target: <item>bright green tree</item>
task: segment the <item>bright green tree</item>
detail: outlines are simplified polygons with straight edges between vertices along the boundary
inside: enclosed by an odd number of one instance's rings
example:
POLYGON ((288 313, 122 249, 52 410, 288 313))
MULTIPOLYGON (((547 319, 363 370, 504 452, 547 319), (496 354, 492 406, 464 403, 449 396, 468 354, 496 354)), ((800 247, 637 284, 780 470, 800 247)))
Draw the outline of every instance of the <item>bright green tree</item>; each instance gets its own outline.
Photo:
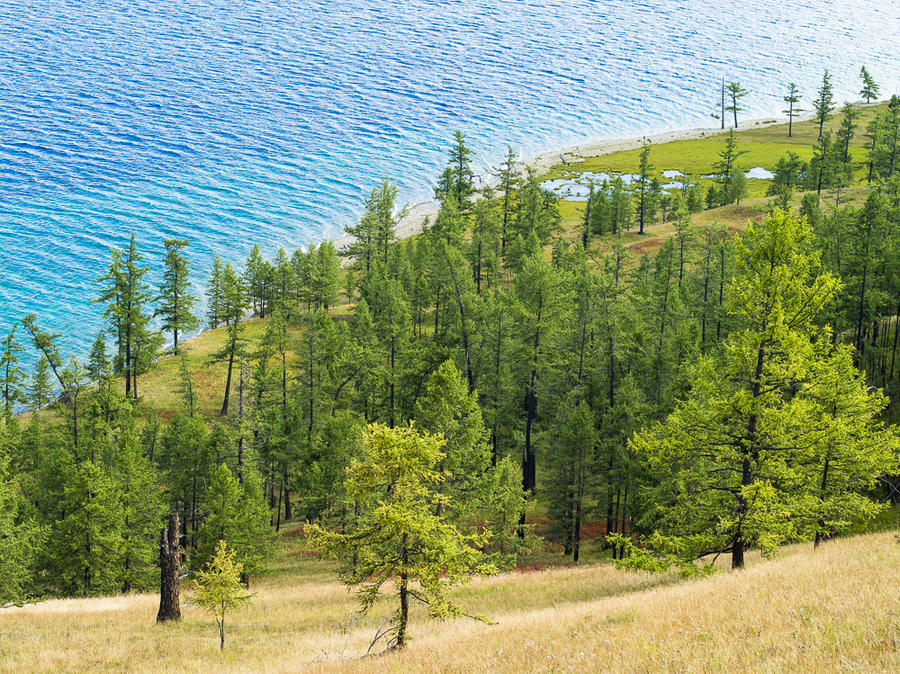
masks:
POLYGON ((344 564, 342 581, 357 588, 362 613, 367 612, 375 603, 386 583, 394 584, 399 605, 388 629, 376 637, 387 636, 390 647, 403 648, 406 644, 410 600, 415 599, 426 605, 431 616, 443 619, 460 615, 464 612, 448 597, 448 589, 475 574, 488 574, 496 571, 480 550, 487 542, 487 536, 480 533, 463 534, 447 517, 448 499, 439 492, 444 476, 440 466, 444 458, 442 438, 417 432, 413 427, 395 429, 373 423, 366 434, 362 457, 353 461, 347 471, 346 486, 348 497, 358 502, 360 509, 359 521, 350 533, 335 532, 316 526, 308 528, 314 544, 344 564))
POLYGON ((219 540, 214 551, 205 568, 197 571, 192 586, 194 595, 193 600, 197 605, 212 613, 219 628, 220 640, 220 650, 224 649, 225 637, 225 619, 228 612, 247 604, 254 596, 245 592, 240 579, 244 572, 243 565, 235 560, 235 551, 228 548, 226 540, 219 540))
MULTIPOLYGON (((737 245, 736 277, 729 289, 730 309, 741 327, 726 338, 720 352, 698 361, 688 396, 664 422, 638 433, 630 445, 660 477, 651 519, 655 532, 648 543, 667 560, 692 567, 693 560, 730 552, 734 569, 743 567, 745 550, 755 546, 770 555, 780 543, 807 538, 822 527, 813 526, 811 512, 826 513, 829 524, 870 514, 872 506, 859 507, 863 500, 855 499, 815 498, 824 492, 811 481, 839 443, 843 454, 858 457, 856 481, 827 485, 830 489, 861 492, 883 471, 890 470, 897 457, 890 449, 892 437, 869 424, 883 409, 882 394, 869 392, 860 378, 853 374, 850 349, 833 349, 828 329, 819 327, 816 319, 841 286, 839 280, 821 269, 818 253, 812 251, 812 229, 790 212, 775 211, 760 225, 750 224, 737 245)), ((647 562, 647 555, 639 554, 635 561, 647 562)))

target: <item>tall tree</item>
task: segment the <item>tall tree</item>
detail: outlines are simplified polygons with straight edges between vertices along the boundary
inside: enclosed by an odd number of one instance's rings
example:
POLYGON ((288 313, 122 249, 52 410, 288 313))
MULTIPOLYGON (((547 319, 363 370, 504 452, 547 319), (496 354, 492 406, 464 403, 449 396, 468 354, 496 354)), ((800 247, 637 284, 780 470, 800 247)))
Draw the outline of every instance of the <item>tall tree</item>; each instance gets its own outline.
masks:
POLYGON ((860 76, 862 83, 862 87, 860 91, 861 98, 865 99, 866 104, 877 99, 880 91, 880 88, 868 71, 865 66, 862 66, 860 72, 860 76))
POLYGON ((227 371, 225 389, 220 415, 225 417, 228 413, 232 379, 235 361, 242 356, 245 344, 243 316, 247 306, 246 296, 242 280, 235 272, 229 262, 225 268, 222 280, 223 304, 223 315, 228 326, 228 332, 226 340, 221 349, 209 356, 212 363, 227 362, 227 371))
POLYGON ((647 215, 647 210, 650 184, 654 167, 649 162, 650 147, 650 143, 645 143, 641 149, 638 172, 634 187, 636 198, 638 202, 639 234, 644 235, 645 219, 647 215))
POLYGON ((221 258, 217 253, 214 260, 212 269, 207 284, 207 319, 211 328, 217 328, 223 320, 223 305, 222 280, 224 269, 221 258))
POLYGON ((187 260, 181 252, 188 244, 188 240, 166 239, 164 243, 165 253, 163 278, 157 298, 158 305, 153 315, 161 317, 161 330, 171 331, 173 336, 173 352, 178 354, 179 335, 198 327, 199 321, 192 311, 196 299, 191 290, 187 260))
POLYGON ((828 69, 825 69, 823 76, 822 84, 817 92, 817 96, 813 103, 815 114, 815 120, 818 124, 818 137, 822 137, 824 123, 830 118, 831 114, 835 108, 833 96, 833 86, 831 82, 831 75, 828 69))
POLYGON ((788 94, 783 97, 783 101, 788 104, 788 108, 782 111, 788 116, 789 123, 788 132, 788 138, 792 137, 792 125, 793 119, 799 116, 805 111, 797 106, 800 101, 799 90, 796 84, 792 82, 788 84, 788 94))
MULTIPOLYGON (((98 298, 94 301, 108 304, 103 314, 109 325, 109 329, 116 337, 118 356, 116 360, 117 370, 124 374, 126 397, 136 397, 137 376, 140 368, 139 357, 142 347, 151 345, 149 325, 150 317, 145 308, 152 298, 150 287, 144 278, 149 270, 147 266, 139 266, 144 257, 137 250, 135 237, 132 233, 128 249, 123 253, 115 249, 111 250, 112 260, 108 272, 99 278, 100 290, 98 298)), ((145 359, 152 359, 152 349, 143 349, 145 359)))
POLYGON ((738 128, 738 122, 737 113, 745 109, 741 104, 741 99, 751 92, 743 87, 738 81, 732 81, 727 84, 726 89, 731 102, 724 110, 733 113, 734 127, 738 128))
MULTIPOLYGON (((811 485, 807 468, 813 456, 819 465, 837 439, 821 432, 823 418, 833 411, 838 381, 846 395, 839 405, 866 420, 875 419, 884 405, 882 395, 868 391, 859 377, 846 378, 853 372, 849 348, 832 349, 827 329, 818 328, 816 319, 840 287, 839 280, 821 269, 818 255, 811 250, 812 229, 789 212, 775 211, 762 225, 750 224, 738 244, 737 276, 730 289, 731 309, 743 328, 728 337, 720 353, 701 360, 687 399, 680 403, 664 423, 637 434, 632 446, 662 478, 655 495, 660 515, 653 524, 657 532, 649 542, 671 561, 689 563, 709 555, 731 554, 733 568, 743 567, 745 549, 755 545, 770 554, 779 543, 811 536, 798 523, 818 485, 811 485)), ((843 484, 845 490, 862 490, 897 459, 891 455, 894 438, 877 428, 861 435, 861 424, 842 428, 838 422, 832 428, 850 453, 873 453, 858 481, 843 484)), ((848 520, 869 511, 850 506, 843 514, 848 520)))
POLYGON ((18 365, 19 360, 18 355, 24 351, 23 347, 16 341, 15 334, 19 323, 15 323, 3 339, 0 345, 0 382, 3 403, 2 412, 2 421, 7 422, 11 419, 15 406, 26 401, 24 394, 21 387, 25 377, 25 373, 18 365))

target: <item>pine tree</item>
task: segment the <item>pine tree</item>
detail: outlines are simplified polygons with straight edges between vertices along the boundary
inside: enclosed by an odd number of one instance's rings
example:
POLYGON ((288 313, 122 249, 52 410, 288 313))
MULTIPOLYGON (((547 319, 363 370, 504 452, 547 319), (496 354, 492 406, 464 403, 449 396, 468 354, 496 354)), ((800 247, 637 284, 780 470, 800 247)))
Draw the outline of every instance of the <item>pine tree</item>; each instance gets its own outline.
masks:
POLYGON ((157 298, 159 304, 154 314, 162 319, 161 330, 173 332, 173 352, 178 354, 179 335, 196 328, 200 322, 192 312, 196 299, 191 290, 187 260, 180 251, 188 245, 188 240, 167 239, 163 242, 166 250, 162 283, 157 298))

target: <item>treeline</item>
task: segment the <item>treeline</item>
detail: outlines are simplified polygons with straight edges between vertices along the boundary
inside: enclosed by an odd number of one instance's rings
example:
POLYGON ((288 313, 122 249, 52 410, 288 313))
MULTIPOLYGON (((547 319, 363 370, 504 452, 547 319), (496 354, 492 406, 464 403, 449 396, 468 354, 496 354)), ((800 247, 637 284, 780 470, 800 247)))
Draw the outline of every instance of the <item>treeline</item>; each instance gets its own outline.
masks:
MULTIPOLYGON (((874 481, 893 466, 881 450, 876 461, 843 463, 838 498, 816 508, 808 475, 768 473, 757 430, 735 430, 741 469, 711 481, 717 463, 684 451, 670 464, 630 440, 701 394, 704 370, 755 334, 762 300, 747 304, 746 287, 759 287, 764 240, 773 252, 765 261, 781 274, 808 274, 785 287, 774 323, 798 310, 805 322, 776 340, 784 352, 808 342, 806 367, 777 381, 780 398, 760 400, 753 429, 778 417, 766 433, 785 435, 784 401, 802 398, 804 375, 839 351, 864 370, 869 383, 897 392, 897 306, 900 289, 900 179, 890 164, 878 163, 864 206, 831 205, 808 193, 801 208, 810 228, 782 211, 740 244, 724 226, 695 227, 690 211, 739 199, 739 147, 732 133, 724 141, 712 189, 702 198, 697 185, 663 194, 646 146, 636 182, 595 185, 578 232, 563 231, 557 199, 532 172, 520 173, 512 149, 497 172, 497 186, 475 189, 471 150, 458 132, 436 189, 441 210, 418 237, 396 241, 396 189, 387 179, 371 192, 359 223, 347 229, 355 242, 342 252, 328 242, 266 261, 255 247, 242 272, 216 258, 209 278, 205 324, 224 327, 222 346, 209 360, 227 372, 218 417, 204 419, 179 338, 199 324, 182 241, 167 241, 162 285, 152 289, 133 239, 127 251, 113 251, 109 270, 97 281, 113 352, 100 334, 86 362, 62 358, 54 335, 28 315, 21 325, 40 359, 30 378, 17 366, 21 340, 14 325, 2 346, 3 427, 0 431, 0 554, 5 564, 3 600, 50 594, 88 594, 152 586, 156 543, 166 511, 180 513, 183 552, 196 569, 224 538, 248 574, 256 573, 270 552, 272 531, 291 518, 320 522, 348 533, 372 519, 372 500, 346 492, 345 471, 363 456, 367 424, 415 428, 443 439, 442 454, 429 459, 439 494, 425 499, 442 523, 466 532, 499 564, 509 563, 531 536, 526 513, 539 497, 549 524, 541 532, 578 561, 586 521, 599 521, 604 533, 672 532, 672 527, 720 526, 716 552, 833 534, 874 510, 868 498, 874 481), (171 420, 138 412, 138 384, 167 339, 151 327, 157 315, 182 365, 176 386, 184 406, 171 420), (763 518, 737 536, 722 523, 744 522, 753 490, 787 490, 809 509, 806 527, 787 530, 763 518), (692 512, 670 477, 702 472, 704 493, 731 494, 692 512), (654 250, 631 251, 627 232, 655 224, 663 214, 676 230, 654 250), (820 267, 837 279, 813 311, 792 303, 803 296, 820 267), (268 319, 260 338, 248 340, 244 318, 251 313, 268 319), (22 403, 34 410, 25 421, 12 413, 22 403)), ((866 424, 879 437, 879 401, 863 395, 866 424)), ((829 371, 836 385, 861 380, 843 359, 829 371)), ((763 385, 764 368, 742 375, 745 393, 763 385)), ((863 446, 859 429, 840 438, 851 454, 863 446)), ((679 545, 689 556, 709 553, 705 546, 679 545)), ((782 180, 779 195, 803 184, 782 180)), ((611 537, 619 552, 630 549, 624 538, 611 537)), ((728 427, 727 415, 703 422, 728 427)), ((750 355, 730 366, 746 369, 750 355)))

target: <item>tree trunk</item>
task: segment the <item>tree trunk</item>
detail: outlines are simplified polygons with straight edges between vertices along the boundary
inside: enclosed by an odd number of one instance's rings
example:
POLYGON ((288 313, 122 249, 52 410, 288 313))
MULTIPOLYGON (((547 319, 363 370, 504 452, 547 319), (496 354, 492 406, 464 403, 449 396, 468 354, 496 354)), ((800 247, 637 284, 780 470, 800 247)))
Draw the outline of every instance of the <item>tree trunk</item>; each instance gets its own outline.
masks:
POLYGON ((401 556, 402 570, 400 576, 400 611, 398 628, 397 633, 396 648, 403 649, 406 644, 406 631, 408 619, 408 574, 406 570, 406 566, 408 562, 408 536, 405 532, 402 537, 402 547, 401 556))
POLYGON ((179 516, 173 513, 169 515, 168 527, 160 532, 159 556, 160 566, 160 603, 156 622, 163 622, 171 620, 179 620, 181 616, 179 596, 179 581, 180 561, 178 536, 179 516))

